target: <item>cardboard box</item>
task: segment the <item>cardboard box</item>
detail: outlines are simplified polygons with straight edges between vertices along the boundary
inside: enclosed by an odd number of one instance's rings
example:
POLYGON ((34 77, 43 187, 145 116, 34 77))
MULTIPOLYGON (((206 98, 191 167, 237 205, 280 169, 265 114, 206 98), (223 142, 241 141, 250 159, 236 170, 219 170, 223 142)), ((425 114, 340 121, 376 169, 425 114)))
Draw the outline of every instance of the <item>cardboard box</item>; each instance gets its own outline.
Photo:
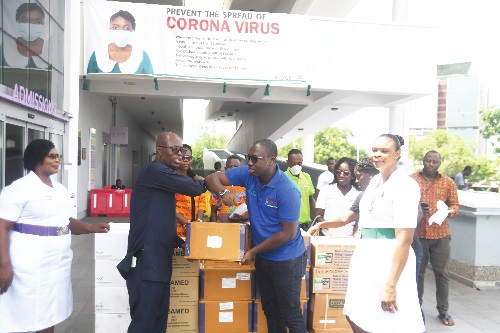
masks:
POLYGON ((170 305, 183 306, 194 306, 198 304, 199 292, 199 277, 179 276, 172 276, 170 286, 170 305))
POLYGON ((181 248, 175 248, 172 259, 172 266, 173 270, 172 274, 176 276, 199 276, 200 270, 200 262, 197 260, 189 260, 184 257, 184 250, 181 248))
POLYGON ((253 329, 253 325, 252 321, 253 317, 253 301, 200 301, 199 306, 199 333, 250 333, 253 329))
POLYGON ((313 267, 323 267, 348 268, 358 240, 357 238, 349 237, 333 237, 320 236, 316 237, 313 237, 311 241, 312 251, 312 263, 313 267))
POLYGON ((250 244, 249 237, 250 236, 248 224, 230 223, 204 222, 187 223, 186 230, 186 238, 185 257, 191 259, 206 259, 219 260, 238 261, 242 259, 244 254, 249 248, 250 244))
MULTIPOLYGON (((301 288, 300 298, 301 300, 305 300, 309 299, 310 289, 310 268, 306 268, 306 272, 302 279, 301 288)), ((258 287, 258 283, 256 281, 255 286, 256 284, 256 290, 255 299, 259 299, 261 298, 260 291, 258 287)))
POLYGON ((131 319, 130 314, 95 314, 95 333, 123 332, 127 332, 128 326, 130 325, 131 319))
MULTIPOLYGON (((170 306, 167 324, 167 332, 178 333, 198 333, 198 305, 190 306, 182 306, 170 305, 170 306)), ((126 332, 124 331, 115 331, 116 332, 126 332)))
POLYGON ((95 287, 126 287, 126 281, 119 273, 116 267, 121 260, 95 260, 95 287))
POLYGON ((242 265, 241 262, 233 261, 211 260, 201 260, 201 269, 208 268, 212 268, 233 269, 238 269, 242 267, 248 267, 253 270, 255 269, 254 263, 252 262, 248 264, 242 265))
POLYGON ((231 268, 216 267, 206 268, 201 271, 200 280, 200 300, 220 301, 227 300, 251 300, 255 298, 255 271, 251 266, 242 266, 231 268))
POLYGON ((95 314, 129 314, 130 309, 129 304, 128 292, 126 287, 95 287, 95 314))
MULTIPOLYGON (((267 322, 266 317, 262 308, 262 304, 260 300, 254 301, 254 306, 253 333, 268 333, 267 322)), ((301 306, 303 317, 304 322, 307 326, 308 304, 307 300, 301 300, 301 306)))
POLYGON ((348 269, 326 268, 313 268, 313 271, 311 281, 311 293, 344 293, 347 291, 348 279, 348 269))
POLYGON ((128 237, 130 225, 129 223, 110 223, 110 229, 108 233, 98 233, 94 234, 95 240, 95 251, 94 260, 122 260, 125 256, 127 252, 128 241, 128 237))
POLYGON ((309 303, 309 329, 319 331, 317 330, 340 329, 351 329, 349 324, 343 313, 343 308, 345 301, 345 294, 313 294, 309 303))

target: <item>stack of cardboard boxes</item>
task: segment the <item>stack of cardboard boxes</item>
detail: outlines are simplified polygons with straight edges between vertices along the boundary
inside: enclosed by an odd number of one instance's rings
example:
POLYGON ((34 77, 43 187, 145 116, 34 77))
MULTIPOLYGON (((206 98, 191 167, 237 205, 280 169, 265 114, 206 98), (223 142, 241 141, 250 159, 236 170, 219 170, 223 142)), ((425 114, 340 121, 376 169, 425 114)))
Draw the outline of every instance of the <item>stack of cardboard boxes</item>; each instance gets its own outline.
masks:
POLYGON ((254 267, 250 265, 240 265, 237 261, 241 260, 245 252, 249 247, 249 228, 247 224, 205 222, 207 223, 191 223, 186 226, 186 257, 192 259, 203 259, 203 267, 200 274, 200 284, 198 333, 230 333, 253 332, 253 301, 255 297, 255 286, 254 267))
POLYGON ((167 327, 167 332, 192 333, 198 333, 198 316, 199 278, 200 272, 199 261, 195 260, 189 260, 184 257, 184 250, 179 248, 174 250, 172 265, 172 276, 170 286, 170 306, 167 327))
MULTIPOLYGON (((108 233, 95 234, 95 333, 126 332, 131 320, 128 295, 125 281, 119 273, 115 266, 126 256, 130 223, 112 223, 108 233)), ((168 331, 179 333, 198 333, 199 268, 199 260, 189 260, 184 257, 184 249, 174 249, 172 264, 173 269, 170 290, 170 308, 168 320, 168 331)))
POLYGON ((309 333, 342 333, 353 332, 343 313, 343 305, 345 301, 345 294, 347 290, 348 272, 350 261, 355 249, 357 239, 349 237, 342 238, 341 237, 313 237, 311 241, 312 253, 312 267, 311 290, 312 293, 309 304, 309 333))
POLYGON ((111 223, 110 230, 108 233, 99 233, 95 234, 95 252, 94 256, 95 262, 95 333, 126 332, 130 321, 128 294, 125 281, 119 273, 116 266, 126 255, 127 250, 129 227, 129 223, 111 223))

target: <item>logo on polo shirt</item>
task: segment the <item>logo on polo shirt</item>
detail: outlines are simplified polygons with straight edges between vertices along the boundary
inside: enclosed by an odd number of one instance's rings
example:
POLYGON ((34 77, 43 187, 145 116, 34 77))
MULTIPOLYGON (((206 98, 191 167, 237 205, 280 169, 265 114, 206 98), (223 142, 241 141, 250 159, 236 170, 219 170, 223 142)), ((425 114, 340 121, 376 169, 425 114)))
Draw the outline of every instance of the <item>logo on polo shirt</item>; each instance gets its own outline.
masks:
POLYGON ((272 208, 276 208, 276 209, 278 208, 278 204, 277 202, 266 198, 266 200, 265 205, 272 208))

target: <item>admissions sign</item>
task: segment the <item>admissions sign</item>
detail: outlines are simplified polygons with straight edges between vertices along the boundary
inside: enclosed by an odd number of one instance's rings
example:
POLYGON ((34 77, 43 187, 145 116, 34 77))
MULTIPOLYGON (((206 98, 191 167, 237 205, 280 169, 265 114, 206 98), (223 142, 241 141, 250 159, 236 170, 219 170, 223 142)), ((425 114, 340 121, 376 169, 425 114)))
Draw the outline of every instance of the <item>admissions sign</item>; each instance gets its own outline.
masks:
POLYGON ((234 80, 299 83, 306 82, 306 33, 308 20, 304 16, 272 13, 199 9, 162 5, 132 3, 96 0, 86 0, 84 4, 84 65, 87 73, 146 74, 194 79, 221 80, 234 80))

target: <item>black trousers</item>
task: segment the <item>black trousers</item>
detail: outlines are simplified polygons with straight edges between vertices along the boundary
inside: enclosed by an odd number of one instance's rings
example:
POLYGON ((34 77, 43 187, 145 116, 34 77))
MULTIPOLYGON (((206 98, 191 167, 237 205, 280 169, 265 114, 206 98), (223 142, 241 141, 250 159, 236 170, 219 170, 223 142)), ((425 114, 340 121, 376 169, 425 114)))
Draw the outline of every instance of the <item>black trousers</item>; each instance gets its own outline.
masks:
POLYGON ((169 308, 170 288, 170 283, 155 281, 142 280, 142 257, 137 259, 137 265, 128 272, 126 282, 129 295, 130 313, 132 321, 128 329, 128 333, 166 333, 169 308))

